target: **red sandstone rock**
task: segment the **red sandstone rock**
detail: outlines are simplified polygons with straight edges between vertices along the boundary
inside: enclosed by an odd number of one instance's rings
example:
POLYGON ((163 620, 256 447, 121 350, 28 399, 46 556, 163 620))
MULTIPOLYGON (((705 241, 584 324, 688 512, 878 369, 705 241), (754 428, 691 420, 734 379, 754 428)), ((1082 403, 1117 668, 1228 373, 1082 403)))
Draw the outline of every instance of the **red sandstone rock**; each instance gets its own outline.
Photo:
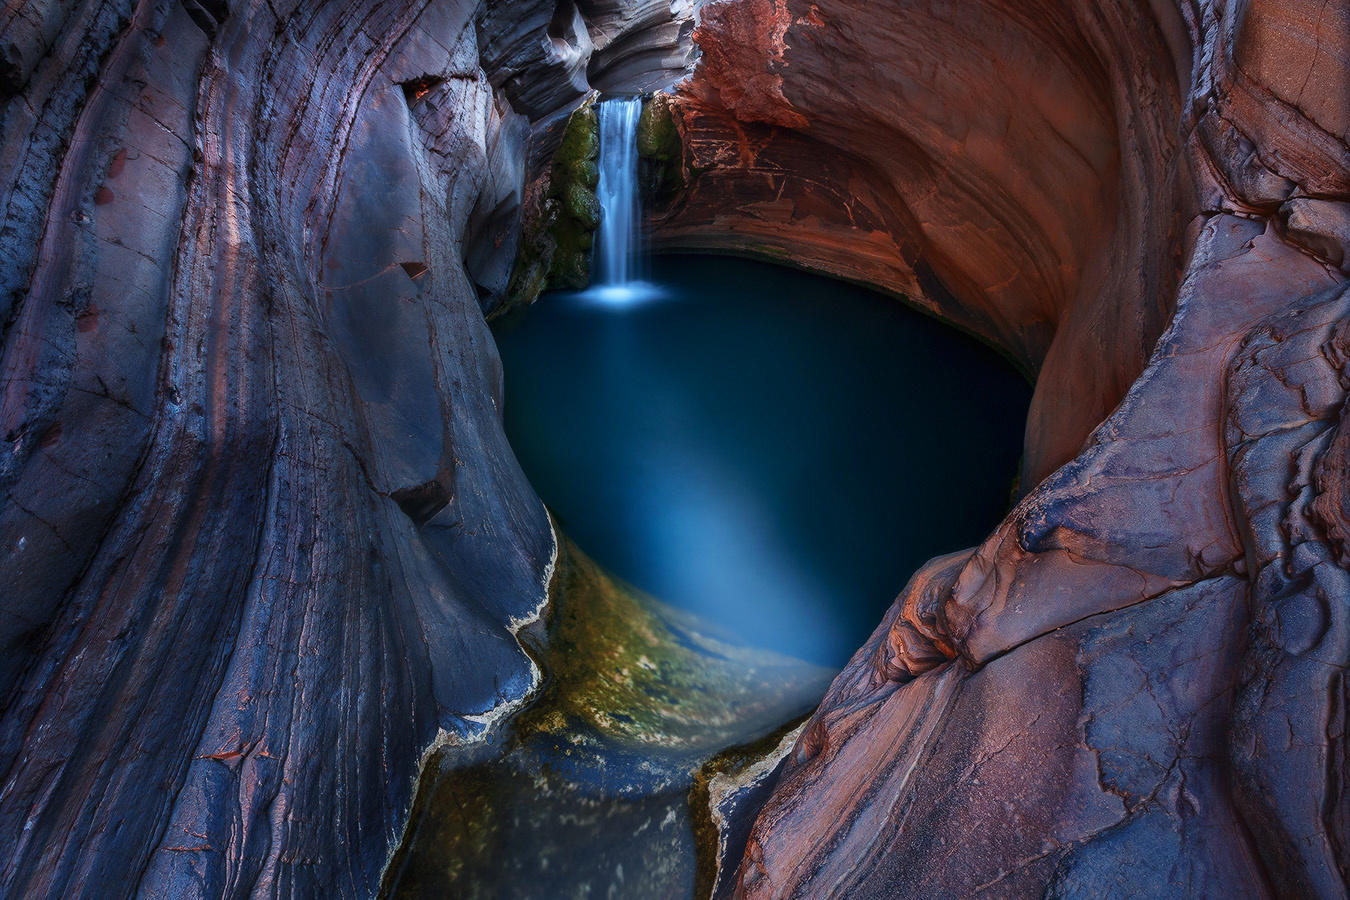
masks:
POLYGON ((1346 279, 1350 10, 1345 4, 927 3, 786 0, 719 4, 703 12, 702 63, 675 103, 693 181, 655 220, 658 244, 769 253, 892 290, 996 343, 1040 376, 1028 428, 1022 502, 981 548, 935 561, 919 573, 807 725, 750 837, 735 893, 748 897, 1036 896, 1344 896, 1348 872, 1344 669, 1350 659, 1346 533, 1346 279), (776 35, 768 44, 735 42, 743 34, 776 35))

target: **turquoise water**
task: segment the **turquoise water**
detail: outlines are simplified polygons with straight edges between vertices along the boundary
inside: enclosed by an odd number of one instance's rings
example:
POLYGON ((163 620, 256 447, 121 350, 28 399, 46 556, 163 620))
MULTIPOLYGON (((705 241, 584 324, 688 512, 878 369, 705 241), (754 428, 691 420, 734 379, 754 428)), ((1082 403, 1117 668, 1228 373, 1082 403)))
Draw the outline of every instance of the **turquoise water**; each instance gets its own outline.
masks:
POLYGON ((664 601, 702 615, 754 644, 837 667, 863 642, 916 568, 932 556, 978 544, 1005 514, 1018 461, 1031 386, 997 354, 962 334, 866 289, 780 267, 729 257, 673 256, 653 259, 648 291, 545 294, 533 307, 495 328, 506 376, 506 432, 534 487, 578 545, 611 572, 664 601))

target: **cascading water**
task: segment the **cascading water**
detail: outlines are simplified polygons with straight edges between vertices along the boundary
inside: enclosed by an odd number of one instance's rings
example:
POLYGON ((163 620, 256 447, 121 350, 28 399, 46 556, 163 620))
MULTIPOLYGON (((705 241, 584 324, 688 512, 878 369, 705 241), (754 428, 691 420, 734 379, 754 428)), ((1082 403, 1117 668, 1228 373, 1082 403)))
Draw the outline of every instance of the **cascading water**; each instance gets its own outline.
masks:
POLYGON ((607 100, 598 105, 599 133, 599 179, 596 193, 601 209, 596 255, 594 283, 601 293, 618 300, 639 293, 642 244, 638 184, 637 127, 642 107, 641 98, 607 100))

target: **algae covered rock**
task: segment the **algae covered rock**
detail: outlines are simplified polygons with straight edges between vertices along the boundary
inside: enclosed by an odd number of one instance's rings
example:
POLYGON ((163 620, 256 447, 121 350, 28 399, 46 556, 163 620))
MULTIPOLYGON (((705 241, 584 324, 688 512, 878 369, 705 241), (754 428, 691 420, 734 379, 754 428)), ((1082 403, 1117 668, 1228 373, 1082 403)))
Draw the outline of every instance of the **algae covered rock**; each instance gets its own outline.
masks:
POLYGON ((584 289, 589 283, 593 234, 599 222, 600 208, 595 192, 598 176, 596 161, 599 149, 598 120, 592 104, 588 102, 573 113, 568 122, 551 167, 549 197, 557 203, 550 231, 554 248, 549 274, 549 287, 584 289))
POLYGON ((667 94, 656 94, 645 101, 639 120, 636 137, 638 153, 643 167, 643 182, 659 201, 665 201, 678 194, 687 186, 684 172, 683 143, 673 112, 673 99, 667 94))
POLYGON ((541 896, 575 898, 604 896, 687 897, 717 873, 721 829, 709 808, 709 782, 721 773, 740 772, 781 741, 784 726, 797 722, 819 698, 833 671, 739 643, 696 616, 664 605, 613 578, 561 535, 546 636, 522 631, 544 675, 544 688, 527 709, 471 762, 462 753, 443 753, 424 768, 410 830, 389 868, 382 894, 392 898, 434 896, 481 898, 541 896))
POLYGON ((527 188, 524 206, 523 236, 507 292, 508 300, 496 313, 528 305, 543 291, 553 288, 582 289, 589 285, 592 248, 600 217, 600 206, 595 193, 599 178, 597 160, 599 149, 598 122, 592 99, 577 108, 568 118, 556 150, 545 172, 527 188))
POLYGON ((567 185, 563 197, 564 201, 563 210, 565 217, 578 226, 578 232, 582 234, 590 234, 598 225, 601 213, 600 205, 594 189, 589 188, 579 181, 567 185))

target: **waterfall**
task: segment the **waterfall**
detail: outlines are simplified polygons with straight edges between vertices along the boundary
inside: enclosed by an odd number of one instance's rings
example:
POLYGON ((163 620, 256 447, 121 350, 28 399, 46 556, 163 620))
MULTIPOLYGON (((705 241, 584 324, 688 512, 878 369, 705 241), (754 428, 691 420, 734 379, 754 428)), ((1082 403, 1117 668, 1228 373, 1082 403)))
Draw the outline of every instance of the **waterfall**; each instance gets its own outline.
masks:
POLYGON ((636 133, 642 106, 641 98, 604 100, 597 108, 599 123, 599 179, 596 193, 602 211, 596 248, 595 285, 612 292, 624 290, 639 274, 642 222, 639 202, 636 133))

